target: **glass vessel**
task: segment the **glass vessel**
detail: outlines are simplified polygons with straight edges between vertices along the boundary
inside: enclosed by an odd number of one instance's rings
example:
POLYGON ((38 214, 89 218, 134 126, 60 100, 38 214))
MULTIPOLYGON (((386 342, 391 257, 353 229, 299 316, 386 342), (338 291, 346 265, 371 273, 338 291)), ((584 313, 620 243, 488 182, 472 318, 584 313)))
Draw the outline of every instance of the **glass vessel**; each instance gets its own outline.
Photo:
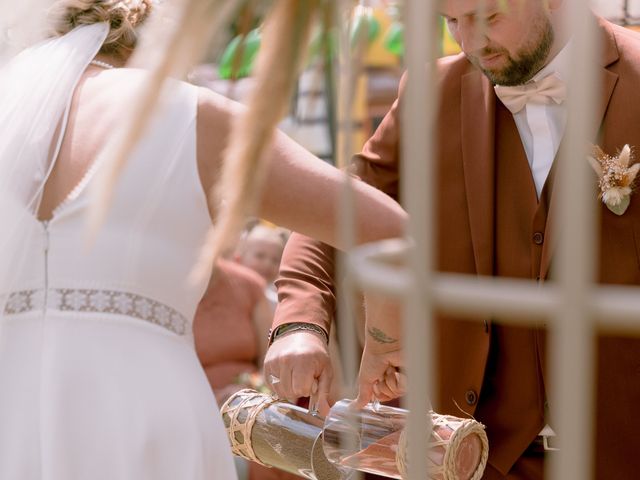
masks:
MULTIPOLYGON (((407 466, 407 437, 405 429, 408 411, 403 409, 376 404, 370 404, 363 409, 354 409, 352 400, 341 400, 334 405, 325 421, 324 432, 324 451, 329 461, 337 465, 398 479, 406 477, 407 466)), ((427 456, 430 478, 440 480, 473 480, 480 479, 485 467, 488 454, 488 442, 482 425, 473 420, 441 415, 431 412, 433 428, 429 441, 427 456)))
POLYGON ((258 463, 283 470, 311 480, 348 480, 351 476, 350 471, 344 467, 328 462, 323 451, 323 419, 310 414, 308 410, 301 407, 277 400, 268 395, 247 389, 233 394, 221 408, 222 417, 234 454, 258 463))

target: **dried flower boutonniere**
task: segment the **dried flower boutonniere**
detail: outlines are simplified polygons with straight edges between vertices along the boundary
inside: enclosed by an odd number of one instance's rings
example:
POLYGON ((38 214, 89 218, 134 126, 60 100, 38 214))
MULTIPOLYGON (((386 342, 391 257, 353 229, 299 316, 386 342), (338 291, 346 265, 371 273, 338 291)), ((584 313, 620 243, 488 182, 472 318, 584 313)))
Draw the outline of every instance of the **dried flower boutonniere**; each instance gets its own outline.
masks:
POLYGON ((588 157, 589 162, 598 175, 600 192, 599 196, 611 212, 617 215, 622 215, 628 208, 635 178, 640 168, 640 162, 629 166, 632 162, 633 158, 633 154, 629 145, 625 145, 617 156, 611 156, 604 153, 600 147, 594 146, 592 155, 588 157))

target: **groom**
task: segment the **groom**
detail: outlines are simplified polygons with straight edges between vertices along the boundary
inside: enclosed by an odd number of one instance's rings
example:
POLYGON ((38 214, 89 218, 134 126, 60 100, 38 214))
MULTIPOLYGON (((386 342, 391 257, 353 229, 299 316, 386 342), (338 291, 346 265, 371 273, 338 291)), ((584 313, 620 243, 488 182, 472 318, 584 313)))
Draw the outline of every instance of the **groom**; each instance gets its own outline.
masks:
MULTIPOLYGON (((571 48, 579 48, 561 30, 568 8, 562 0, 443 0, 442 13, 464 53, 438 61, 441 96, 437 112, 436 244, 435 260, 438 271, 520 278, 544 281, 552 278, 553 253, 557 235, 548 221, 558 207, 554 191, 555 159, 565 133, 568 66, 571 48), (522 95, 522 84, 536 94, 522 95)), ((548 423, 546 341, 544 329, 516 327, 488 317, 474 322, 442 315, 437 318, 439 393, 433 408, 442 413, 461 415, 459 408, 486 424, 491 448, 485 478, 542 479, 545 454, 538 433, 548 423)), ((295 234, 286 248, 278 286, 280 300, 264 371, 283 379, 274 389, 284 398, 310 395, 316 378, 323 393, 332 374, 321 330, 329 330, 335 309, 332 254, 328 247, 295 234)), ((596 424, 596 478, 635 479, 640 469, 640 341, 602 333, 597 339, 596 424)), ((616 154, 626 143, 640 149, 640 36, 595 17, 602 50, 598 58, 599 91, 594 122, 594 142, 609 154, 616 154)), ((640 286, 640 196, 633 198, 625 215, 617 216, 600 203, 598 282, 640 286)), ((362 179, 397 198, 399 193, 399 114, 397 101, 361 153, 353 158, 353 169, 362 179)), ((595 173, 593 194, 598 195, 595 173)))

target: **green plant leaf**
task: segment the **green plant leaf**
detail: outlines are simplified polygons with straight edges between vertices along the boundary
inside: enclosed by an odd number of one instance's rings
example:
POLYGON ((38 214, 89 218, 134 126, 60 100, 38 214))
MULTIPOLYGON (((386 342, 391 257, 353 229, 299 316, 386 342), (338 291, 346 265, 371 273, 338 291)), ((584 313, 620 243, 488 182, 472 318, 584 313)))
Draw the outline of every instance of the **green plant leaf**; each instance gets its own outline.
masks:
POLYGON ((398 56, 403 56, 405 51, 404 44, 404 27, 401 23, 396 21, 391 24, 385 36, 384 41, 384 45, 387 50, 394 54, 398 56))
POLYGON ((380 29, 381 29, 379 21, 374 17, 372 13, 365 13, 356 15, 352 23, 350 40, 352 49, 356 47, 361 38, 366 32, 368 44, 371 44, 377 38, 380 33, 380 29))
POLYGON ((219 76, 224 79, 237 78, 241 78, 249 76, 252 72, 257 54, 260 48, 261 41, 261 37, 259 29, 252 29, 246 36, 242 35, 236 36, 229 44, 222 55, 219 66, 219 76), (241 59, 236 59, 240 53, 241 45, 243 49, 241 59))

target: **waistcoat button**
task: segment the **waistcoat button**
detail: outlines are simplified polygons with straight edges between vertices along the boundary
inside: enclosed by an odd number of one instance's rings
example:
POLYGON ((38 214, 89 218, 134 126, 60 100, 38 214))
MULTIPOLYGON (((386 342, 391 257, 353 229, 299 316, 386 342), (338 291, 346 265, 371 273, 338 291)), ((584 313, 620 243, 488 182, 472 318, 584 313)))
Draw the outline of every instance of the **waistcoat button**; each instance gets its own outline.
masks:
POLYGON ((473 390, 467 390, 465 393, 465 400, 468 405, 474 405, 477 403, 478 397, 477 393, 473 390))
POLYGON ((535 232, 533 235, 533 241, 536 245, 540 245, 543 243, 544 239, 544 235, 540 232, 535 232))

